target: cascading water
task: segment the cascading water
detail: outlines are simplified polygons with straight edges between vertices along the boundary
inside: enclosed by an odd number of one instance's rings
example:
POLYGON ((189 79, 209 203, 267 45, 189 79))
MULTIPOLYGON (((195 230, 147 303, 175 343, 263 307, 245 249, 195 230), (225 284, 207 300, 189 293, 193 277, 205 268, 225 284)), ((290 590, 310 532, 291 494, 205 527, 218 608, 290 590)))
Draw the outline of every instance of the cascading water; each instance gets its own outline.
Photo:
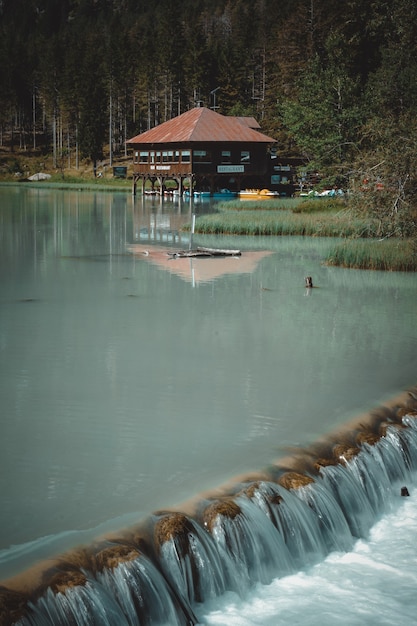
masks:
POLYGON ((382 513, 386 513, 403 485, 412 484, 417 468, 417 421, 414 409, 417 403, 414 394, 410 394, 410 401, 405 410, 394 407, 389 419, 385 411, 372 434, 362 427, 351 432, 351 441, 342 445, 328 444, 328 456, 311 459, 311 453, 305 453, 304 472, 282 466, 266 472, 263 479, 240 484, 223 497, 201 500, 192 513, 158 512, 140 526, 120 536, 114 536, 88 548, 68 553, 43 572, 40 581, 29 592, 27 586, 10 585, 0 588, 0 624, 25 626, 62 625, 161 625, 178 626, 204 623, 205 602, 213 603, 228 591, 243 597, 254 584, 269 584, 274 579, 283 578, 320 562, 332 552, 350 550, 357 539, 367 537, 371 527, 382 513))

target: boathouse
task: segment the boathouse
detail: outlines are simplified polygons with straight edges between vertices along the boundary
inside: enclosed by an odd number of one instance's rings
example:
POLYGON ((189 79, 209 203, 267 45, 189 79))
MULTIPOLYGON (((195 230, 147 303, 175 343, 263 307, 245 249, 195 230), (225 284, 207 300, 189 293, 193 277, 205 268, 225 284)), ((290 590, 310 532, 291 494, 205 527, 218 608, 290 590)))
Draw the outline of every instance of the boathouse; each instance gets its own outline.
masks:
POLYGON ((138 181, 142 183, 142 193, 145 193, 145 183, 150 180, 152 190, 158 189, 160 193, 165 192, 167 180, 175 181, 178 192, 182 194, 185 188, 189 186, 192 190, 215 192, 225 188, 235 192, 247 188, 265 188, 276 189, 289 179, 288 168, 278 163, 276 156, 276 140, 262 133, 259 125, 254 118, 225 116, 205 107, 196 107, 129 140, 127 144, 133 148, 133 193, 136 193, 138 181))

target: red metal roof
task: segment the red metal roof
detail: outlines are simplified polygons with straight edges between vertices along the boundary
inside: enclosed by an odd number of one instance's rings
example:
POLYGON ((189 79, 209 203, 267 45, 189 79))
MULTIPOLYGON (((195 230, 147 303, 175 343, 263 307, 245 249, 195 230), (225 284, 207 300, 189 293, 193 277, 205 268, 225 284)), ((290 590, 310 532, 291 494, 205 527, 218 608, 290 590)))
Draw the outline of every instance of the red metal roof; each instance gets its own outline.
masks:
POLYGON ((196 107, 133 138, 127 141, 128 144, 153 144, 199 142, 233 142, 256 143, 267 143, 276 142, 276 140, 250 127, 248 121, 252 124, 255 120, 251 118, 241 118, 229 116, 224 116, 210 109, 203 107, 196 107))
POLYGON ((249 117, 245 116, 247 117, 239 117, 235 118, 237 119, 242 123, 253 129, 260 129, 261 127, 254 117, 249 117))

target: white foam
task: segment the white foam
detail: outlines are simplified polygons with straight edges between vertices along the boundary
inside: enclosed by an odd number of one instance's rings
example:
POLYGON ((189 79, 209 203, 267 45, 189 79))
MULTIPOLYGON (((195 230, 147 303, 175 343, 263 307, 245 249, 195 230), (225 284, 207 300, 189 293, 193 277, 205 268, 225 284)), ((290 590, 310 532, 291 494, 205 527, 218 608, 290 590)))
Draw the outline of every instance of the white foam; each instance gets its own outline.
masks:
POLYGON ((257 585, 243 600, 234 594, 229 594, 204 607, 199 616, 201 623, 214 626, 324 626, 387 626, 416 623, 417 609, 417 546, 416 542, 417 520, 417 490, 413 489, 409 498, 398 499, 393 512, 385 516, 372 527, 368 540, 358 540, 352 551, 347 553, 332 553, 322 562, 308 570, 273 581, 270 585, 257 585))

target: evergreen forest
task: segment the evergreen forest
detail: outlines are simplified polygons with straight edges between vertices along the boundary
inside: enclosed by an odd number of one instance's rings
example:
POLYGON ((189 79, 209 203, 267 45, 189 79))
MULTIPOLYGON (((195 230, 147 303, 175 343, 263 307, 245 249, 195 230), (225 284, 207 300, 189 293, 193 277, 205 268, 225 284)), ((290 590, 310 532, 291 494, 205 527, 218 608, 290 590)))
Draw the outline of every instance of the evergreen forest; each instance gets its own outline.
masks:
POLYGON ((299 159, 310 171, 319 171, 325 183, 361 192, 361 202, 400 237, 415 236, 417 179, 417 5, 414 0, 0 0, 0 145, 12 151, 39 151, 52 156, 56 168, 85 158, 94 162, 106 156, 128 156, 125 140, 196 106, 208 106, 223 114, 255 116, 265 133, 277 138, 279 156, 299 159))

